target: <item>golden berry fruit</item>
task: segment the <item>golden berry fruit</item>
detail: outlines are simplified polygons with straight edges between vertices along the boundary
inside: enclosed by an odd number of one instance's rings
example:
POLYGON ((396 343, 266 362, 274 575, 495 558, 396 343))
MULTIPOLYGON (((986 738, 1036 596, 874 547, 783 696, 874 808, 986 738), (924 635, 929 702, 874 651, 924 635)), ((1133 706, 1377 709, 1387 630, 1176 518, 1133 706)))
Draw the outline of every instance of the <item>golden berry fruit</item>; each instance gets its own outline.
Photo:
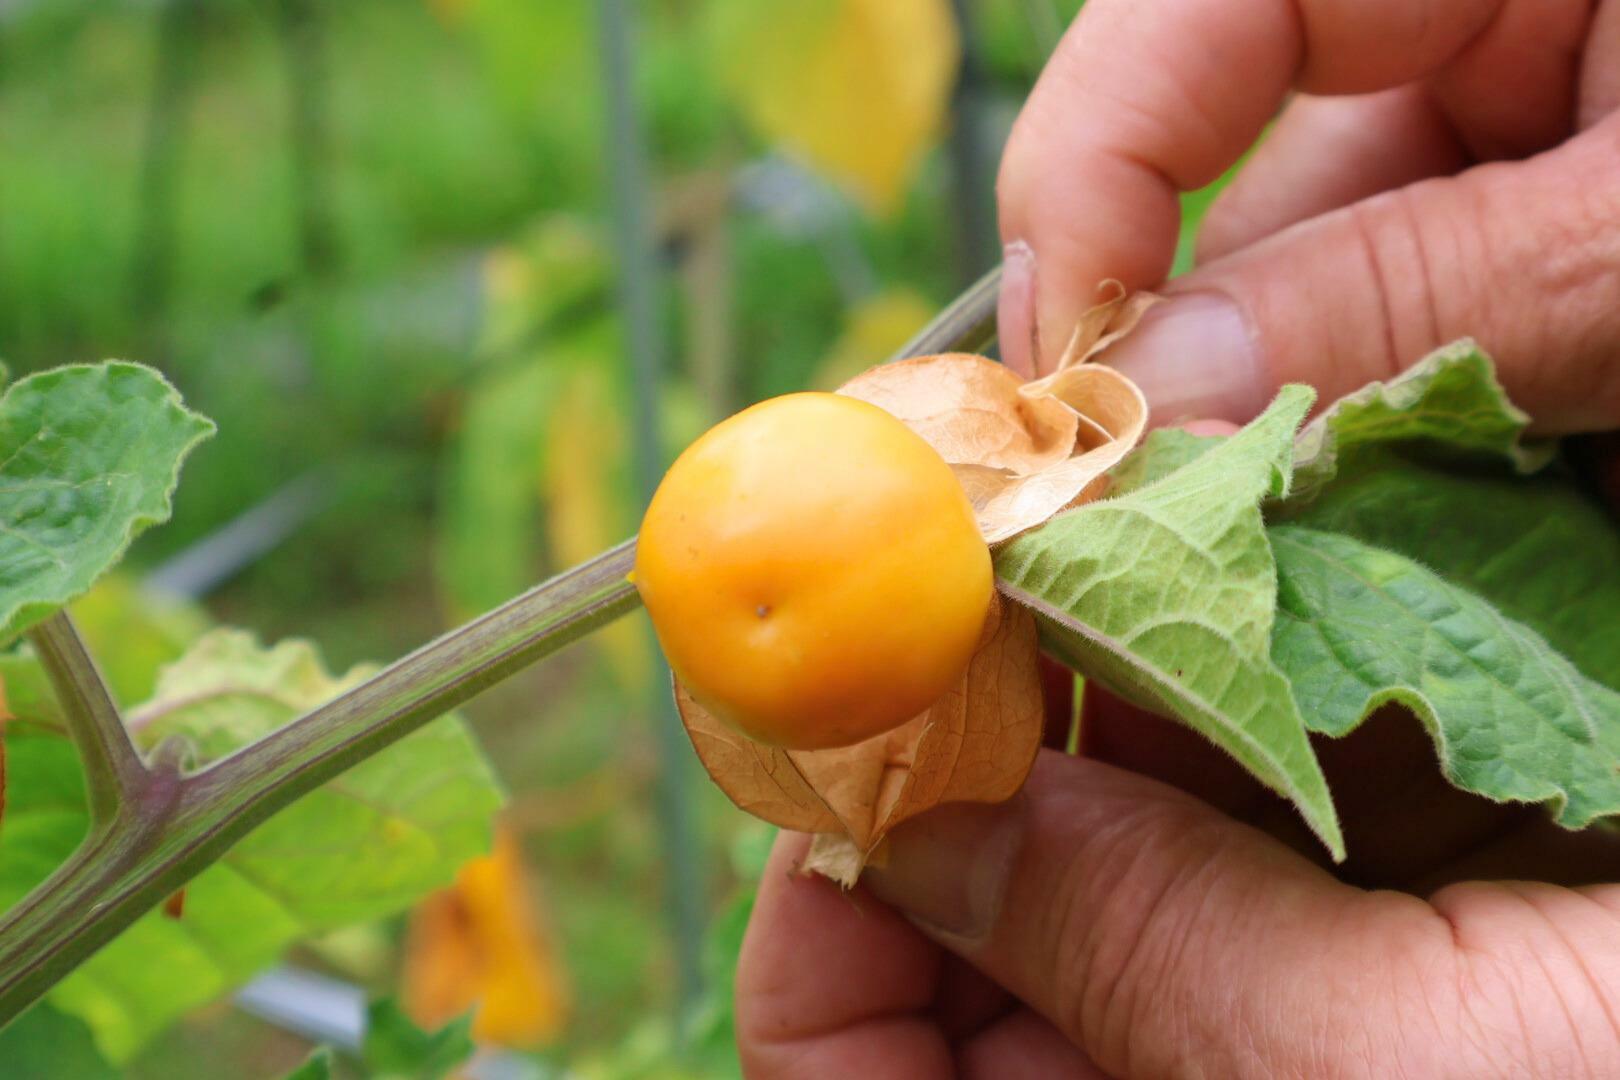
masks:
POLYGON ((891 729, 928 708, 960 679, 979 641, 994 586, 991 560, 962 487, 945 461, 918 435, 877 406, 829 393, 799 393, 764 401, 720 423, 692 444, 670 468, 649 506, 638 540, 635 579, 668 660, 695 700, 723 721, 759 741, 792 750, 845 746, 891 729))

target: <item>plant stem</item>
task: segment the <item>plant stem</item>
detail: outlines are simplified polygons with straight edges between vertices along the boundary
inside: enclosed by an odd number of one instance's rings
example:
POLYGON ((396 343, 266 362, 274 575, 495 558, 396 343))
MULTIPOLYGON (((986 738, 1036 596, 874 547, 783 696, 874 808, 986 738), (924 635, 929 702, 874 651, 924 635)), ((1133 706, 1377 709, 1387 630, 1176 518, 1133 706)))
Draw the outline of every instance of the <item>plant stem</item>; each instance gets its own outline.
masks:
MULTIPOLYGON (((433 641, 280 730, 191 776, 180 776, 172 755, 157 754, 150 769, 141 765, 92 662, 64 614, 54 615, 33 630, 91 776, 103 771, 105 789, 118 792, 118 811, 104 828, 93 828, 79 849, 52 875, 0 917, 0 1027, 7 1025, 104 944, 183 885, 262 821, 316 787, 508 676, 634 609, 640 601, 627 576, 635 561, 632 539, 433 641)), ((993 271, 944 311, 907 346, 907 355, 980 349, 992 338, 997 274, 993 271)))
POLYGON ((106 685, 66 609, 56 611, 33 628, 28 634, 55 692, 85 770, 92 829, 109 827, 122 808, 134 804, 147 779, 146 770, 128 735, 106 685))
MULTIPOLYGON (((634 542, 629 541, 563 574, 412 653, 370 679, 256 743, 192 776, 180 777, 171 770, 147 772, 123 794, 129 800, 112 826, 94 831, 61 869, 0 919, 0 1027, 10 1021, 96 949, 181 886, 272 813, 484 689, 634 608, 638 601, 627 575, 633 563, 634 542)), ((82 747, 88 771, 102 768, 104 741, 99 737, 82 747)))
POLYGON ((893 361, 910 357, 948 352, 979 352, 989 347, 996 338, 996 313, 1001 281, 1001 268, 998 264, 965 290, 889 359, 893 361))

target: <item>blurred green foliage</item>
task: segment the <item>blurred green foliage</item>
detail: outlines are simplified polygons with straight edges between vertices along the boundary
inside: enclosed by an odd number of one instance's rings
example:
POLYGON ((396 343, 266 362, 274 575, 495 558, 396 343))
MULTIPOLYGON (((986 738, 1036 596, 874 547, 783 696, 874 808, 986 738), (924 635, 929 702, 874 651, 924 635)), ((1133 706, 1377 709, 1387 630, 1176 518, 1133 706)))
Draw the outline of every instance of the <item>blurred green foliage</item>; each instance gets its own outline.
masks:
MULTIPOLYGON (((0 121, 9 153, 0 208, 0 353, 17 372, 117 355, 158 365, 221 430, 188 464, 172 523, 140 540, 129 567, 77 606, 121 700, 144 701, 158 674, 211 620, 319 642, 332 668, 392 657, 629 532, 637 515, 628 472, 631 409, 610 242, 595 4, 589 0, 25 0, 0 7, 0 121), (320 493, 310 511, 199 591, 209 617, 144 593, 138 576, 186 552, 302 476, 320 493)), ((959 186, 937 145, 926 154, 892 213, 877 218, 755 134, 715 72, 713 19, 736 0, 646 0, 636 5, 639 90, 659 197, 652 210, 665 274, 662 328, 674 370, 658 405, 668 456, 713 420, 754 399, 809 386, 839 348, 871 348, 874 362, 913 330, 879 314, 943 302, 985 268, 958 256, 959 186)), ((649 727, 647 634, 638 617, 483 696, 466 711, 503 781, 574 1005, 562 1042, 524 1057, 537 1071, 609 1078, 731 1075, 730 979, 770 831, 741 817, 709 784, 694 785, 710 923, 704 947, 707 996, 680 1027, 669 1013, 674 977, 652 785, 661 763, 649 727)), ((198 1013, 150 1045, 127 1069, 128 1076, 282 1075, 306 1060, 310 1045, 222 1004, 198 1013)), ((993 150, 1078 0, 973 0, 964 44, 982 60, 993 150)), ((302 945, 292 959, 356 982, 380 999, 398 992, 399 923, 302 945)), ((86 1041, 75 1022, 42 1007, 0 1039, 72 1070, 86 1041)), ((364 1067, 339 1053, 335 1075, 363 1075, 364 1067)))

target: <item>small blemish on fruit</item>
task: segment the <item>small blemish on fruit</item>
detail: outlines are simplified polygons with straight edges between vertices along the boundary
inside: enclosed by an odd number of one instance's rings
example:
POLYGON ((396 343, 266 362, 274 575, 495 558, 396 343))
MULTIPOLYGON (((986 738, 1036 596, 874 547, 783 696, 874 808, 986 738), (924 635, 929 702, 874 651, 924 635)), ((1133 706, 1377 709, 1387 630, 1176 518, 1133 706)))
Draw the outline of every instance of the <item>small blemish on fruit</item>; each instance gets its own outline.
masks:
POLYGON ((758 618, 763 620, 769 616, 771 609, 769 605, 765 604, 760 604, 755 608, 755 613, 758 618))

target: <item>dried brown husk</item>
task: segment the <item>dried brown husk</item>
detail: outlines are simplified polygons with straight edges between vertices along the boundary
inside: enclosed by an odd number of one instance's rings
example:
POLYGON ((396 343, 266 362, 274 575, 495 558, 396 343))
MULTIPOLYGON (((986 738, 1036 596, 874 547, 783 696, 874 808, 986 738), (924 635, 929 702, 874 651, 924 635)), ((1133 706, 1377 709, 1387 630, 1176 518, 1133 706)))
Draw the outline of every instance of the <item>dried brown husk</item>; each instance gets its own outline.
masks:
POLYGON ((1148 403, 1133 382, 1115 370, 1088 361, 1133 329, 1156 297, 1145 293, 1128 295, 1114 283, 1111 297, 1084 314, 1055 373, 1027 383, 1009 369, 985 357, 956 353, 916 358, 873 368, 845 384, 838 392, 868 401, 895 415, 930 443, 954 469, 969 497, 987 543, 998 543, 1043 523, 1053 515, 1096 494, 1094 486, 1141 439, 1148 417, 1148 403))
MULTIPOLYGON (((882 859, 884 837, 903 821, 945 802, 1002 802, 1022 787, 1040 745, 1044 721, 1034 618, 1028 611, 995 597, 977 650, 958 685, 922 714, 888 732, 845 748, 795 752, 756 742, 713 717, 676 680, 676 703, 699 758, 718 785, 742 810, 784 828, 817 834, 802 868, 852 886, 864 866, 882 859)), ((1029 383, 986 357, 962 354, 923 357, 874 368, 845 384, 839 392, 874 403, 905 422, 945 457, 970 497, 984 539, 992 545, 1039 525, 1062 510, 1103 495, 1109 470, 1131 450, 1144 432, 1149 408, 1142 394, 1127 377, 1089 360, 1133 328, 1156 297, 1127 294, 1113 282, 1110 297, 1084 315, 1055 373, 1029 383)))
POLYGON ((697 754, 717 785, 743 810, 787 829, 831 835, 848 846, 839 848, 840 879, 849 885, 889 831, 914 815, 945 802, 1000 802, 1022 786, 1040 745, 1043 722, 1042 696, 1036 658, 1036 626, 1029 611, 994 597, 979 646, 959 684, 925 712, 889 732, 847 747, 814 751, 785 750, 755 742, 714 718, 676 681, 676 701, 697 754))

